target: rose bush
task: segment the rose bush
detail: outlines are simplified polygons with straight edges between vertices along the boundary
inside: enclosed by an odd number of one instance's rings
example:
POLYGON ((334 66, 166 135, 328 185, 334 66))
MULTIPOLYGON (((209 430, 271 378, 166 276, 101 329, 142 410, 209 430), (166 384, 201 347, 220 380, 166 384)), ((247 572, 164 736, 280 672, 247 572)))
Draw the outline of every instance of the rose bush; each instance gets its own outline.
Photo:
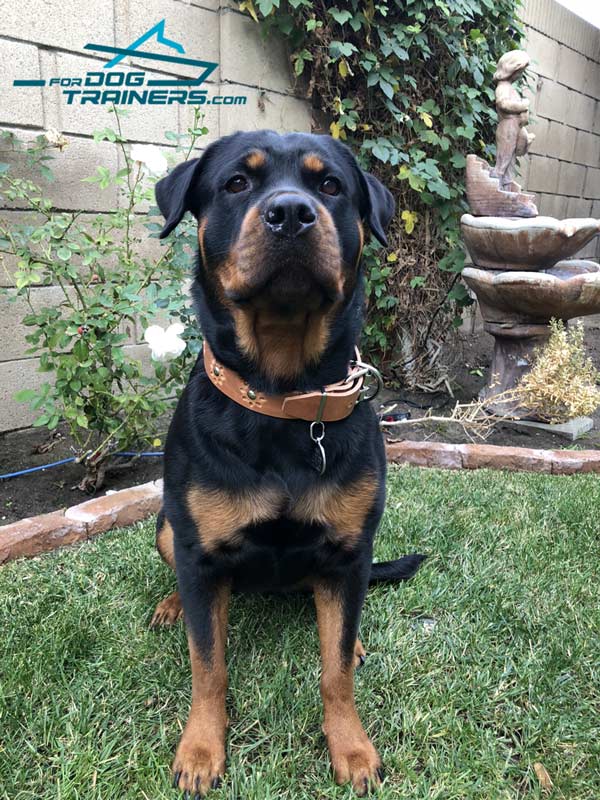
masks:
MULTIPOLYGON (((167 170, 168 162, 161 150, 153 145, 130 145, 122 134, 119 113, 114 108, 115 127, 95 132, 94 140, 115 143, 120 149, 124 166, 114 174, 100 166, 87 180, 102 190, 117 185, 122 199, 113 213, 86 214, 56 211, 49 196, 53 150, 68 159, 68 138, 53 130, 24 146, 9 131, 0 132, 2 149, 11 153, 9 163, 0 163, 0 193, 5 207, 13 205, 31 212, 27 221, 17 224, 0 215, 0 254, 6 263, 14 263, 14 289, 4 292, 9 301, 24 300, 30 312, 21 320, 27 328, 28 354, 39 357, 40 371, 49 375, 40 388, 23 387, 17 399, 28 402, 38 412, 34 424, 52 431, 64 422, 73 440, 74 453, 86 470, 80 487, 88 490, 97 489, 116 452, 160 445, 158 423, 180 391, 200 347, 199 332, 193 321, 189 298, 182 286, 190 267, 190 249, 195 240, 190 223, 182 224, 168 239, 158 257, 148 249, 148 237, 156 238, 161 227, 153 189, 156 178, 167 170), (38 287, 56 286, 62 298, 56 305, 39 305, 38 287), (143 359, 144 347, 136 347, 144 333, 155 357, 143 359)), ((174 162, 189 158, 199 138, 207 133, 197 109, 194 122, 185 135, 166 132, 174 162)))

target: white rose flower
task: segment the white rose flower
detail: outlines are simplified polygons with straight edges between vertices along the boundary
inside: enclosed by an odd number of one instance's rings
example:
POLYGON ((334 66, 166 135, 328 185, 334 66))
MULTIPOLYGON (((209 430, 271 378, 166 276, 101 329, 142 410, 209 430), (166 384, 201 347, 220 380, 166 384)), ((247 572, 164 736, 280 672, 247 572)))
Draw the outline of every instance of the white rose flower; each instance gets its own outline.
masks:
POLYGON ((69 143, 67 139, 63 135, 61 132, 54 128, 49 128, 44 134, 48 144, 59 149, 61 152, 69 143))
POLYGON ((147 172, 157 176, 165 173, 168 168, 168 163, 166 158, 157 146, 153 145, 144 145, 136 144, 131 147, 130 152, 131 159, 141 164, 147 172))
POLYGON ((185 349, 186 343, 180 336, 185 329, 182 323, 177 322, 170 325, 166 330, 157 325, 152 325, 147 328, 144 333, 144 339, 150 347, 153 359, 162 362, 168 361, 179 356, 185 349))

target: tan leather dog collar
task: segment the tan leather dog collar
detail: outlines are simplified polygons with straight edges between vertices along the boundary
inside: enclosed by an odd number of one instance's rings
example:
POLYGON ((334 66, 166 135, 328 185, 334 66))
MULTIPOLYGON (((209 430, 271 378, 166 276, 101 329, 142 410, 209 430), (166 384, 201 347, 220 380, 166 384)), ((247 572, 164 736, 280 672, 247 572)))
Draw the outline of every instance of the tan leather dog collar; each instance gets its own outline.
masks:
POLYGON ((236 373, 218 363, 205 338, 203 347, 204 363, 207 375, 213 384, 224 394, 239 405, 261 414, 282 419, 297 419, 313 422, 328 422, 341 420, 349 416, 360 399, 370 399, 375 395, 364 396, 365 375, 372 373, 380 379, 376 370, 362 363, 357 349, 357 360, 350 365, 348 375, 341 381, 325 386, 322 391, 313 391, 305 393, 292 393, 285 395, 271 395, 256 391, 236 373))

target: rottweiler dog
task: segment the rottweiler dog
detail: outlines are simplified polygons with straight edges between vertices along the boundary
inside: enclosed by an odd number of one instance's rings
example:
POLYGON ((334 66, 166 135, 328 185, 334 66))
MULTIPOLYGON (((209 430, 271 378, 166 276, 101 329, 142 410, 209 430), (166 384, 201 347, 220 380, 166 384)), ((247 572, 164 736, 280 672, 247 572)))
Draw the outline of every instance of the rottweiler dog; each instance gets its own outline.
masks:
POLYGON ((157 524, 157 547, 163 559, 177 574, 178 590, 158 605, 151 624, 171 624, 184 614, 192 669, 192 707, 173 762, 174 786, 195 798, 218 786, 225 768, 226 704, 227 681, 225 652, 228 605, 231 591, 309 590, 314 594, 322 660, 321 694, 324 707, 323 726, 337 783, 350 782, 360 796, 383 780, 380 760, 359 719, 353 697, 353 672, 366 655, 357 634, 366 589, 373 580, 404 580, 416 572, 422 556, 416 555, 372 565, 373 539, 384 508, 386 463, 382 437, 374 409, 350 390, 344 411, 328 388, 352 380, 365 303, 361 262, 366 223, 381 244, 395 208, 391 194, 375 177, 362 171, 348 147, 326 135, 237 132, 211 143, 200 157, 178 165, 156 185, 157 204, 166 221, 160 237, 167 236, 189 210, 198 222, 198 256, 192 292, 205 346, 177 405, 165 445, 164 502, 157 524), (290 399, 303 401, 286 412, 270 414, 266 407, 290 399))

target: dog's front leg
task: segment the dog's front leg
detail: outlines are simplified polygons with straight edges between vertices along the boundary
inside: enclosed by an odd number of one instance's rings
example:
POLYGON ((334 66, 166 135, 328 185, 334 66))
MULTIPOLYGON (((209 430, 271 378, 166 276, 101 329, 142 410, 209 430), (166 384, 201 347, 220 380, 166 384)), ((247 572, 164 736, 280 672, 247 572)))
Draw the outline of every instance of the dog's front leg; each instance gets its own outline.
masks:
POLYGON ((379 756, 364 730, 356 710, 354 699, 354 674, 356 638, 361 610, 368 583, 368 577, 361 574, 364 570, 359 568, 347 571, 340 583, 316 583, 313 588, 317 614, 322 664, 321 691, 324 708, 323 730, 326 736, 336 782, 340 784, 351 782, 357 794, 364 795, 371 789, 379 785, 383 775, 379 756))
POLYGON ((217 788, 225 769, 225 739, 227 720, 225 703, 227 687, 227 676, 225 660, 226 635, 230 588, 229 583, 211 579, 200 571, 188 568, 178 569, 178 581, 184 609, 192 673, 192 700, 190 714, 179 743, 173 764, 174 786, 189 793, 189 797, 202 796, 211 788, 217 788))

